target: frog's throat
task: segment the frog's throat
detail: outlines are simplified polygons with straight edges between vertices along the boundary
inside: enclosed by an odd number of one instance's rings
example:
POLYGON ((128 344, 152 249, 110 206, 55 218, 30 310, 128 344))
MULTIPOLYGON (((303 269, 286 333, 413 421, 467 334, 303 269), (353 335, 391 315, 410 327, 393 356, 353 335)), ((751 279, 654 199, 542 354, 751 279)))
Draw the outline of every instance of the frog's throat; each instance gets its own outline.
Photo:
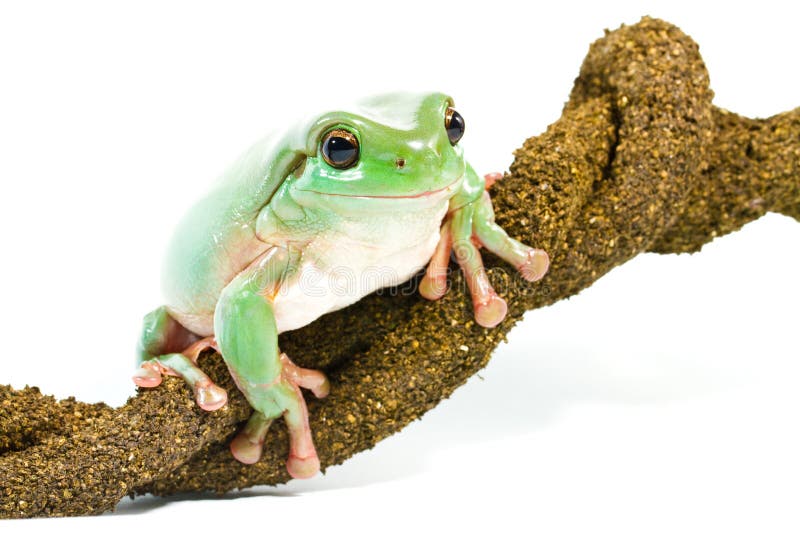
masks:
POLYGON ((437 195, 445 192, 454 190, 458 184, 459 185, 463 178, 463 174, 449 184, 441 188, 411 195, 351 195, 339 193, 322 192, 310 189, 300 189, 300 191, 309 192, 323 195, 332 196, 354 198, 356 199, 361 198, 365 199, 369 198, 380 199, 410 199, 423 198, 437 195))

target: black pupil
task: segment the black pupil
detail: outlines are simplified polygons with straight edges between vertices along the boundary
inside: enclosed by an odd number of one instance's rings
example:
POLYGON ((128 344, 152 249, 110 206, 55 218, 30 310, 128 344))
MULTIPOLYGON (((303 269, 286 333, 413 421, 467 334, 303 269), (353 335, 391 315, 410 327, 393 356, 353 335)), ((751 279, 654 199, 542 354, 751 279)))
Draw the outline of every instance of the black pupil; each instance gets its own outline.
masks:
POLYGON ((349 138, 332 135, 324 142, 323 151, 332 164, 336 166, 346 166, 354 162, 358 154, 358 148, 349 138))
POLYGON ((449 117, 449 122, 446 126, 447 134, 451 144, 455 145, 460 140, 464 133, 465 129, 465 123, 463 117, 456 111, 454 109, 449 117))

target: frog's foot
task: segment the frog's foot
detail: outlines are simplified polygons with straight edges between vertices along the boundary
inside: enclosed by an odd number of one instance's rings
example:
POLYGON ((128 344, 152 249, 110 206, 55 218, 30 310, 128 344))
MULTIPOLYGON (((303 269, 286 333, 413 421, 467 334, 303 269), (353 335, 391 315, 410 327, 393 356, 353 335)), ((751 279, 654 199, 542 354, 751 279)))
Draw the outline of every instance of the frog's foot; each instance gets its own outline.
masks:
MULTIPOLYGON (((527 281, 538 281, 547 271, 549 264, 548 255, 542 250, 529 247, 509 237, 502 228, 494 222, 494 213, 488 192, 484 191, 480 198, 451 212, 442 228, 442 236, 422 281, 420 291, 427 298, 440 298, 446 290, 446 279, 447 259, 451 247, 462 270, 472 298, 475 319, 477 323, 485 327, 494 327, 504 319, 507 312, 507 304, 493 289, 483 264, 479 248, 484 247, 516 267, 527 281)), ((500 179, 503 175, 487 175, 487 181, 500 179)))
POLYGON ((280 356, 282 367, 281 374, 274 383, 248 386, 237 381, 255 410, 245 426, 230 444, 230 449, 234 457, 239 461, 246 464, 256 463, 262 455, 265 437, 272 421, 283 414, 289 432, 290 442, 290 451, 286 466, 288 471, 293 478, 308 478, 313 476, 319 471, 320 463, 314 446, 309 424, 307 407, 299 387, 310 389, 316 397, 323 398, 329 393, 330 387, 328 380, 322 372, 299 367, 292 363, 284 353, 280 356))
POLYGON ((197 366, 196 361, 200 353, 207 348, 216 348, 212 338, 206 338, 195 343, 182 353, 173 353, 151 358, 144 362, 134 375, 133 380, 137 386, 148 388, 156 387, 161 383, 163 375, 181 376, 193 389, 198 406, 207 411, 214 411, 224 406, 227 402, 227 392, 218 386, 197 366))
POLYGON ((473 236, 469 219, 472 217, 473 208, 458 211, 445 221, 441 229, 439 241, 420 284, 420 295, 430 300, 437 300, 445 294, 448 288, 449 263, 451 250, 455 253, 456 259, 464 272, 472 298, 476 322, 486 327, 494 327, 506 316, 507 308, 505 301, 496 294, 489 281, 478 250, 480 242, 473 236))

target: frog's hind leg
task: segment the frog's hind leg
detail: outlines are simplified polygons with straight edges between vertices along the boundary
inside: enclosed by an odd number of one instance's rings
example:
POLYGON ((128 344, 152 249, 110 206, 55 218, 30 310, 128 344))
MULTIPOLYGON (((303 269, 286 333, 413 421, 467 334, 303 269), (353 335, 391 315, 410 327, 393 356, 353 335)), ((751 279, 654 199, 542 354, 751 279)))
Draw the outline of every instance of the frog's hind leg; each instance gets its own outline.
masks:
POLYGON ((215 335, 224 359, 237 385, 254 409, 253 415, 230 445, 231 452, 237 460, 249 464, 257 462, 262 454, 264 440, 271 422, 283 415, 289 432, 290 452, 286 464, 287 469, 294 478, 306 478, 318 473, 320 464, 313 442, 309 425, 307 407, 299 387, 309 388, 318 397, 324 397, 330 391, 327 379, 322 372, 297 367, 278 349, 278 332, 273 301, 289 262, 288 251, 276 247, 255 261, 224 289, 217 304, 214 321, 215 335))
POLYGON ((212 411, 220 408, 227 403, 227 393, 213 382, 196 364, 199 353, 208 348, 217 348, 213 337, 199 339, 199 337, 186 329, 170 316, 165 307, 161 307, 146 316, 139 346, 139 357, 142 362, 140 367, 133 376, 134 383, 141 387, 151 388, 160 385, 163 375, 181 376, 193 389, 197 403, 203 410, 212 411))
POLYGON ((271 301, 262 295, 235 286, 224 293, 219 305, 215 325, 222 354, 239 388, 254 409, 253 415, 229 446, 233 456, 242 463, 252 464, 260 459, 266 434, 272 421, 283 415, 289 432, 290 452, 285 466, 293 478, 309 478, 319 471, 320 463, 314 446, 309 424, 307 406, 299 387, 310 389, 320 399, 329 393, 329 382, 323 373, 294 365, 285 354, 279 354, 277 342, 278 335, 271 301))

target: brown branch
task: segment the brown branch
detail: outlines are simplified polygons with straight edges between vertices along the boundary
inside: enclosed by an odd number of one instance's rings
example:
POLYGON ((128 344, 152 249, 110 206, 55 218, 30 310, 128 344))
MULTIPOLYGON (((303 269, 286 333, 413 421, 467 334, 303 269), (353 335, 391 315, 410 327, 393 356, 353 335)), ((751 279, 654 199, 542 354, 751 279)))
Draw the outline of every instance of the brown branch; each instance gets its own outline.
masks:
MULTIPOLYGON (((513 236, 549 250, 552 270, 541 283, 529 285, 493 257, 485 257, 494 282, 509 303, 509 317, 492 331, 475 326, 459 272, 452 277, 455 287, 438 303, 425 302, 415 294, 370 296, 355 305, 281 337, 281 347, 302 365, 327 369, 333 385, 329 399, 309 402, 312 429, 323 466, 335 465, 397 431, 430 409, 486 364, 492 351, 525 311, 573 295, 616 266, 644 251, 673 252, 697 251, 705 243, 773 210, 800 219, 800 108, 762 121, 749 119, 712 107, 707 72, 694 42, 673 25, 646 17, 640 23, 613 31, 592 45, 561 118, 540 136, 528 139, 517 152, 509 174, 492 189, 498 222, 513 236)), ((31 390, 0 389, 0 517, 92 514, 111 509, 125 494, 218 491, 286 481, 287 436, 282 425, 276 423, 263 459, 252 467, 233 461, 226 445, 237 425, 246 419, 250 410, 231 383, 219 357, 204 357, 203 367, 231 393, 231 405, 215 414, 200 412, 183 382, 169 378, 161 388, 141 392, 120 409, 51 399, 31 390)))

